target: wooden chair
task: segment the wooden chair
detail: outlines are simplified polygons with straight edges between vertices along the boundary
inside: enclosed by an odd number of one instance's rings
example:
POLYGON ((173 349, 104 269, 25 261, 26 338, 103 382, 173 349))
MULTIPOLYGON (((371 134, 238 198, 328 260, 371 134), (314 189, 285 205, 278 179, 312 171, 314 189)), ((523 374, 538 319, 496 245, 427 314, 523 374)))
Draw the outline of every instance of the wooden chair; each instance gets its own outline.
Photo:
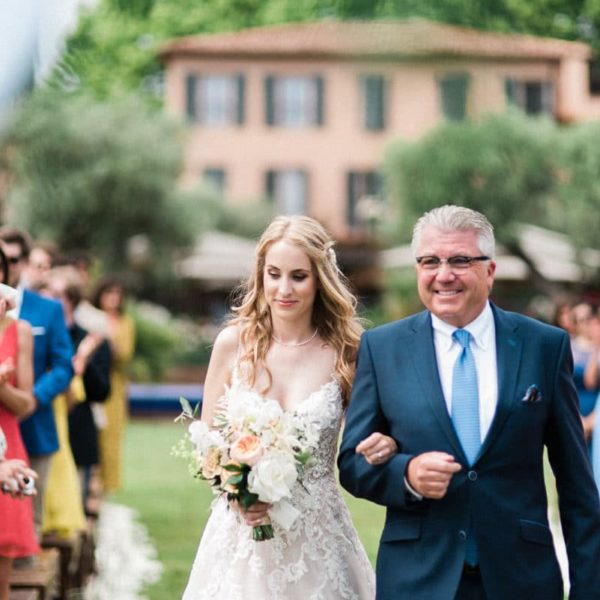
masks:
POLYGON ((29 591, 31 599, 36 598, 36 596, 31 596, 31 591, 37 592, 37 600, 51 600, 56 591, 59 587, 58 583, 60 576, 60 553, 56 548, 42 549, 35 563, 32 567, 13 569, 11 576, 11 600, 13 592, 22 591, 29 591))
POLYGON ((81 550, 81 538, 78 532, 71 536, 65 537, 52 534, 45 534, 41 541, 42 548, 54 548, 59 551, 60 559, 60 575, 59 596, 60 600, 67 600, 69 596, 69 592, 76 584, 78 577, 77 573, 79 562, 79 557, 81 550))
POLYGON ((39 600, 39 593, 37 589, 31 588, 14 588, 10 590, 9 600, 39 600))

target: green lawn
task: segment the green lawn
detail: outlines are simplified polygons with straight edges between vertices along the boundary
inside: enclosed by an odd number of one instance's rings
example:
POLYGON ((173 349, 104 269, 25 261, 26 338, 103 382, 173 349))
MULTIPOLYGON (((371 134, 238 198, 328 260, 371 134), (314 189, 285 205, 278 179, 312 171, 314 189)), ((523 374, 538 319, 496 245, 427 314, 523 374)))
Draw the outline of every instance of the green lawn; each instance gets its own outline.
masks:
MULTIPOLYGON (((185 427, 168 420, 134 420, 129 425, 126 439, 124 489, 113 496, 110 500, 135 508, 139 513, 141 522, 146 526, 159 554, 164 570, 162 579, 146 591, 149 600, 164 600, 168 598, 179 598, 183 591, 213 496, 207 484, 194 481, 190 476, 184 461, 171 456, 171 448, 184 433, 185 427)), ((374 562, 385 511, 376 505, 346 496, 355 525, 372 561, 374 562)))

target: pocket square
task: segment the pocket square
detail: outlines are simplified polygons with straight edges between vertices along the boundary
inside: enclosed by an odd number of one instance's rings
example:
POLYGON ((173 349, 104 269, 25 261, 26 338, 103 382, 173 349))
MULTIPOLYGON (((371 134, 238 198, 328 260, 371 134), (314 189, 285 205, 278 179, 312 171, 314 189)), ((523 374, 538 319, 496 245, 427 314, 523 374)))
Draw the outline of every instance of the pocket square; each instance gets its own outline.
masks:
POLYGON ((534 403, 542 401, 542 395, 537 385, 533 384, 528 387, 524 395, 521 400, 526 403, 534 403))

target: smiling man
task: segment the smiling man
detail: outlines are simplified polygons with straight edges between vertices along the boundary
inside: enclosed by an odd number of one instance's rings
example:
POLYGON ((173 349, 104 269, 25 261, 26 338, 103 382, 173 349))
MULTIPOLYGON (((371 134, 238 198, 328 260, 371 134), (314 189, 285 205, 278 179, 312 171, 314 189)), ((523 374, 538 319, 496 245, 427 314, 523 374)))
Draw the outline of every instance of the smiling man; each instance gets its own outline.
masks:
POLYGON ((506 600, 563 600, 563 584, 548 523, 543 466, 544 447, 554 472, 560 500, 560 513, 570 564, 571 600, 600 598, 600 504, 591 473, 572 378, 572 358, 566 332, 500 309, 488 301, 495 273, 493 228, 484 215, 464 207, 442 206, 423 215, 414 228, 412 246, 415 257, 419 295, 427 311, 364 333, 361 343, 355 381, 338 463, 342 485, 355 495, 387 506, 387 516, 377 559, 377 600, 506 600), (370 465, 356 449, 360 441, 378 430, 387 433, 397 441, 398 454, 384 464, 370 465))

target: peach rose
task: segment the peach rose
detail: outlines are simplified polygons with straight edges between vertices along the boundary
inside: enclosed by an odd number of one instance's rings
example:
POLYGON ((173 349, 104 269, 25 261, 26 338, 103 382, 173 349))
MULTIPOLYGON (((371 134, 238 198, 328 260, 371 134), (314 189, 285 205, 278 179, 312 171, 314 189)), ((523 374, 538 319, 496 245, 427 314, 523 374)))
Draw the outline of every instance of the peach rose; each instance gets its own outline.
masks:
POLYGON ((233 460, 246 464, 250 466, 254 466, 263 454, 263 449, 261 446, 261 441, 259 437, 255 435, 245 435, 234 442, 230 451, 230 455, 233 460))
POLYGON ((203 459, 201 471, 202 477, 208 480, 210 480, 221 474, 220 458, 221 458, 219 450, 215 447, 211 447, 206 454, 203 459))

